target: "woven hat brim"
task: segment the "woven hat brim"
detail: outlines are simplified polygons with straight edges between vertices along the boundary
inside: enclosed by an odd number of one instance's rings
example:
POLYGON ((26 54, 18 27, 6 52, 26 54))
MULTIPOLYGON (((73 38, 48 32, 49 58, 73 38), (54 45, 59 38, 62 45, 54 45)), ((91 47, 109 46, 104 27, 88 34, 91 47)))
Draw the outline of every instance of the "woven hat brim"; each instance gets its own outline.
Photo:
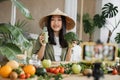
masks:
POLYGON ((43 28, 46 24, 47 26, 47 21, 49 16, 56 15, 65 16, 66 18, 66 30, 70 30, 74 28, 75 24, 74 20, 70 17, 65 14, 60 15, 62 14, 51 14, 47 16, 46 16, 41 19, 39 23, 41 28, 43 28))

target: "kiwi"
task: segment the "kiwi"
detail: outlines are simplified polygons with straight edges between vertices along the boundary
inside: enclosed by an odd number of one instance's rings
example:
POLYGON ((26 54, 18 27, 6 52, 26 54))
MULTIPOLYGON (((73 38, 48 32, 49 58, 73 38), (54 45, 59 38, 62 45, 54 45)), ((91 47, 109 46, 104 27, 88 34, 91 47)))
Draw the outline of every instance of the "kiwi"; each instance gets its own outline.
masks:
POLYGON ((16 80, 18 78, 18 74, 17 73, 13 71, 13 72, 10 73, 10 79, 12 80, 16 80))
POLYGON ((84 75, 87 76, 92 74, 92 70, 90 69, 85 69, 83 72, 84 75))

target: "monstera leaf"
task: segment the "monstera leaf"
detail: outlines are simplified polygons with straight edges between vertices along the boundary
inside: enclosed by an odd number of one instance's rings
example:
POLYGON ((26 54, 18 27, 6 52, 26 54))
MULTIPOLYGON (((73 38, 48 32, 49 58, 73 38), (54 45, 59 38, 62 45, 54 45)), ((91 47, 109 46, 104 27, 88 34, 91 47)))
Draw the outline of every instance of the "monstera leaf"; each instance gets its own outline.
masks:
POLYGON ((89 41, 92 41, 92 35, 95 29, 93 18, 92 20, 87 12, 86 14, 83 15, 83 22, 84 32, 87 34, 89 34, 89 41))
POLYGON ((90 34, 92 34, 94 31, 95 26, 94 25, 93 21, 90 17, 88 13, 87 13, 83 15, 83 22, 84 32, 90 34))
POLYGON ((116 35, 115 40, 117 43, 120 43, 120 33, 117 33, 117 37, 116 35))
POLYGON ((105 26, 106 21, 105 17, 102 15, 97 14, 93 17, 94 25, 98 27, 98 28, 102 28, 103 26, 104 24, 105 26))
POLYGON ((102 9, 102 15, 107 18, 111 18, 117 15, 118 11, 118 7, 113 5, 112 3, 107 3, 107 5, 106 3, 102 9))

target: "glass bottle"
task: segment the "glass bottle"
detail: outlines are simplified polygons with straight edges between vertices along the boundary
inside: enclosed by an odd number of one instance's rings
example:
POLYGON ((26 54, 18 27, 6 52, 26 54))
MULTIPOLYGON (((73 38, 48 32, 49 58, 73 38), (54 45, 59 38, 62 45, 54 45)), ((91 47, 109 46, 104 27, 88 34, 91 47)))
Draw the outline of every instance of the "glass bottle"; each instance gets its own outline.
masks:
POLYGON ((48 31, 46 25, 44 28, 43 26, 43 31, 44 39, 44 43, 48 43, 48 31))

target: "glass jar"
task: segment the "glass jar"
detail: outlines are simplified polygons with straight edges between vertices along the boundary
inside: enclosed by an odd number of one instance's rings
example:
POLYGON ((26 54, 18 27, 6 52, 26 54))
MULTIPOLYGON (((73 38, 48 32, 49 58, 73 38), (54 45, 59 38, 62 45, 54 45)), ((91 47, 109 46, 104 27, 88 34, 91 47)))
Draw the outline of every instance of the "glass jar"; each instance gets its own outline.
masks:
POLYGON ((34 53, 29 61, 29 64, 31 64, 37 67, 41 66, 41 62, 38 58, 38 55, 35 54, 34 53))

